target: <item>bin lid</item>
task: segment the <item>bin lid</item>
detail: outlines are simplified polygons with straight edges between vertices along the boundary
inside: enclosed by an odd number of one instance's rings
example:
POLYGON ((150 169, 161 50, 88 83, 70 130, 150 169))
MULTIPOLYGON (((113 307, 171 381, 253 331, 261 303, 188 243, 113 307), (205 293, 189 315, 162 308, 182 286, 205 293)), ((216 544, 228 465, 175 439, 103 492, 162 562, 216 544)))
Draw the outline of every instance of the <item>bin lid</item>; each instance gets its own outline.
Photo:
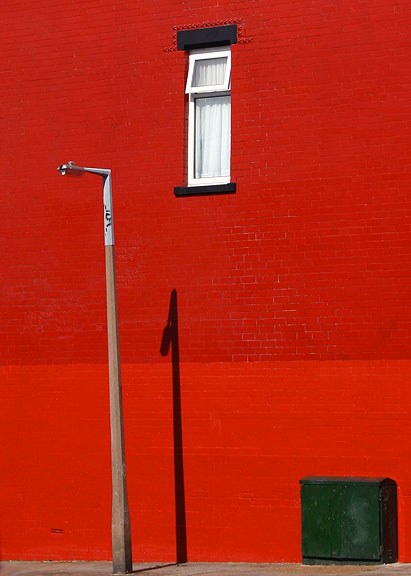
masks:
POLYGON ((345 476, 347 477, 339 476, 307 476, 299 480, 300 485, 337 485, 360 484, 388 486, 395 486, 396 484, 394 480, 384 477, 363 477, 345 476))

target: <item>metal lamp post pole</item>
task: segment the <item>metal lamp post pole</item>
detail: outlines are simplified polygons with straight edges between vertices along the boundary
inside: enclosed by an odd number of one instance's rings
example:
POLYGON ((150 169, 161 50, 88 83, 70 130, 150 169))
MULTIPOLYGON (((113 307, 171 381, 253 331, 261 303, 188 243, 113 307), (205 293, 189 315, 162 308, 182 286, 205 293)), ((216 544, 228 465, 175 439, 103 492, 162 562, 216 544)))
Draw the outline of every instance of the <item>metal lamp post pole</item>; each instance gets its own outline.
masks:
POLYGON ((127 492, 122 399, 118 325, 113 225, 112 210, 111 170, 79 167, 70 162, 68 164, 59 166, 58 170, 64 175, 81 176, 86 172, 101 175, 103 179, 104 224, 107 306, 108 348, 110 406, 111 448, 112 476, 112 557, 114 574, 123 574, 132 572, 131 534, 127 492))

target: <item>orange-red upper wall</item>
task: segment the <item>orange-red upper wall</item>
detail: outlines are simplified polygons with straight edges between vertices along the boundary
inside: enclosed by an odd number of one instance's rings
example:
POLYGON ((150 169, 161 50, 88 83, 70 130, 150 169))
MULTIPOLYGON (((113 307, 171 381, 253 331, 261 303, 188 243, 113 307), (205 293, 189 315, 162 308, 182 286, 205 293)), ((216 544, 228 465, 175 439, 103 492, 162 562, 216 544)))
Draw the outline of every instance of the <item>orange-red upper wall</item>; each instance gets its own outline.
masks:
POLYGON ((411 562, 410 387, 410 207, 409 2, 265 2, 143 1, 135 4, 94 0, 79 3, 20 0, 2 7, 0 114, 4 143, 0 159, 2 180, 0 342, 2 410, 1 491, 8 511, 0 521, 1 558, 107 558, 110 553, 110 487, 102 196, 99 178, 69 179, 58 176, 57 165, 69 161, 112 169, 115 236, 131 518, 136 559, 173 560, 175 552, 171 357, 159 354, 172 291, 177 291, 188 555, 190 560, 300 560, 299 479, 307 474, 391 476, 399 485, 399 559, 411 562), (237 23, 238 43, 232 46, 232 181, 237 183, 236 195, 175 198, 173 188, 184 184, 186 55, 176 47, 176 30, 237 23))

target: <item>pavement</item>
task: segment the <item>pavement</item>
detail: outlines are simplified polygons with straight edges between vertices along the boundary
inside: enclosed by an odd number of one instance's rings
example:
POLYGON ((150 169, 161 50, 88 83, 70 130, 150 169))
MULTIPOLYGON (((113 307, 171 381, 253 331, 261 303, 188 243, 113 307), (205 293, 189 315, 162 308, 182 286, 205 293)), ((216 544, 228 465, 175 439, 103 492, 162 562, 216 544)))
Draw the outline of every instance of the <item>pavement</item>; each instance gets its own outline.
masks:
MULTIPOLYGON (((133 567, 133 574, 144 576, 411 576, 411 564, 404 564, 400 563, 356 566, 350 565, 323 565, 311 566, 299 564, 271 563, 188 563, 184 564, 136 563, 133 567)), ((15 561, 0 561, 0 576, 112 576, 112 562, 37 562, 15 561)))

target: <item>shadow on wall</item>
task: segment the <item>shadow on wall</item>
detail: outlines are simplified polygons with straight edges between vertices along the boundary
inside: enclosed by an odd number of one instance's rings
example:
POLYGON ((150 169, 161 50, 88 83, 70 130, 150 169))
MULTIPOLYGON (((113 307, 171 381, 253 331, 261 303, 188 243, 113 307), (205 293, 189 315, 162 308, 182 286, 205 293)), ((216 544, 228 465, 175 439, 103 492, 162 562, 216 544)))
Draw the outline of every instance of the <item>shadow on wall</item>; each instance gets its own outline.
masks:
POLYGON ((172 374, 173 394, 173 421, 174 443, 174 468, 175 490, 175 509, 176 531, 176 551, 177 563, 183 563, 187 562, 187 546, 185 501, 183 455, 182 432, 180 374, 179 355, 178 320, 177 292, 175 289, 171 292, 170 300, 168 320, 163 332, 160 350, 162 356, 167 356, 171 345, 172 374))

